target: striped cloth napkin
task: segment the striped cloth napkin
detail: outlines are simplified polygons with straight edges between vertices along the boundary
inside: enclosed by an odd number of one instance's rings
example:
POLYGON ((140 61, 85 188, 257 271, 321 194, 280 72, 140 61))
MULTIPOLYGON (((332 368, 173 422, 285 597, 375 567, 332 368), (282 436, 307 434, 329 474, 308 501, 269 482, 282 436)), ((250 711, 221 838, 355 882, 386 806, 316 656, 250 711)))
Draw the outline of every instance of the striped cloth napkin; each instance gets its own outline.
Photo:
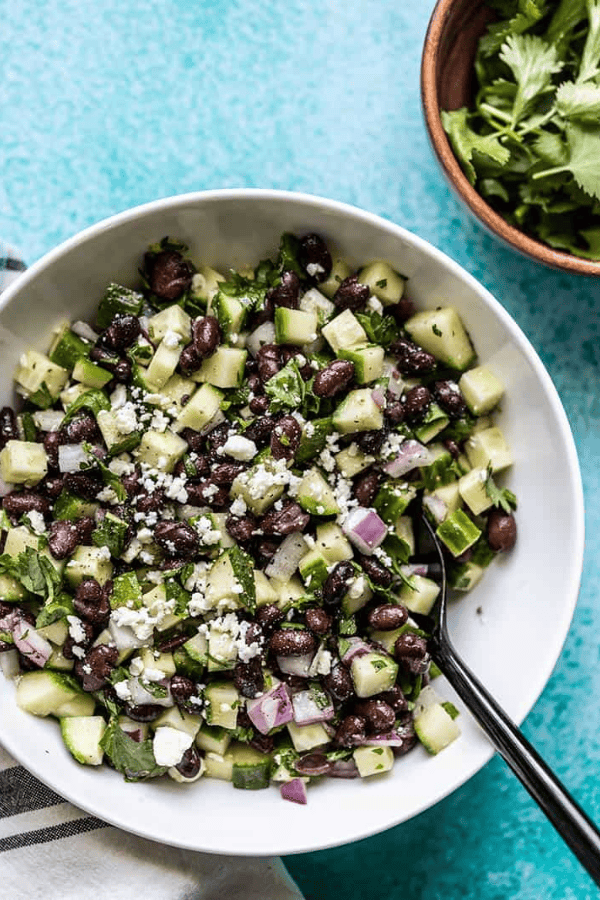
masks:
MULTIPOLYGON (((70 805, 21 766, 0 746, 0 896, 16 900, 82 900, 93 895, 94 900, 131 900, 137 896, 148 900, 302 900, 302 896, 279 859, 257 859, 209 855, 161 845, 124 832, 70 805)), ((0 241, 0 292, 26 269, 17 251, 0 241)))

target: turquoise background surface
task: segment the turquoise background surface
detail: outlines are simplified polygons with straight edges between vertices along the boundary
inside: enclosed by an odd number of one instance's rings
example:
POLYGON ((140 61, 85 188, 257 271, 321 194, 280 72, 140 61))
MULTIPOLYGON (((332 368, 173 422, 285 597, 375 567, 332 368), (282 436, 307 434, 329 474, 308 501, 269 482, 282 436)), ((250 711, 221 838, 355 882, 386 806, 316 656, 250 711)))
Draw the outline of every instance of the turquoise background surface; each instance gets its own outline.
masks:
MULTIPOLYGON (((427 142, 418 98, 420 53, 433 0, 400 3, 395 0, 201 0, 103 0, 16 0, 2 2, 0 236, 18 246, 29 263, 81 228, 128 207, 167 195, 208 188, 248 186, 294 189, 353 203, 405 226, 451 255, 496 295, 529 336, 551 373, 571 422, 581 462, 587 504, 585 574, 573 626, 550 683, 524 725, 525 732, 591 815, 600 821, 598 770, 600 759, 600 548, 598 507, 600 443, 599 373, 600 283, 540 268, 498 245, 459 206, 442 179, 427 142)), ((424 814, 388 832, 347 847, 287 858, 286 864, 308 898, 490 900, 575 900, 595 896, 593 884, 504 765, 496 758, 465 786, 424 814)))

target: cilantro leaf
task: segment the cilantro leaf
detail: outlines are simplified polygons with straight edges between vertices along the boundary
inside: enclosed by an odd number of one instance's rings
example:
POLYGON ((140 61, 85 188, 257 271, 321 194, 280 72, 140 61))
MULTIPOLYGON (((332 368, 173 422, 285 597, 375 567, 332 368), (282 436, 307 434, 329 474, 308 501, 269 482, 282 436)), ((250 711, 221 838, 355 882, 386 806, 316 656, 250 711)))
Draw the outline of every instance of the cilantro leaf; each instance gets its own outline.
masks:
POLYGON ((578 84, 571 82, 566 82, 559 86, 556 95, 556 110, 564 117, 568 119, 576 119, 596 125, 600 118, 600 87, 590 83, 578 84))
POLYGON ((306 388, 297 364, 293 358, 275 375, 265 383, 265 392, 270 400, 269 410, 273 415, 285 409, 297 409, 303 404, 306 388))
POLYGON ((389 315, 382 315, 376 312, 369 313, 357 313, 356 316, 367 334, 370 341, 387 349, 396 340, 400 337, 400 330, 393 316, 389 315))
POLYGON ((596 77, 600 72, 599 64, 600 62, 600 0, 586 0, 586 5, 588 20, 588 30, 580 64, 577 80, 579 83, 584 82, 596 77))
POLYGON ((167 772, 167 767, 158 765, 154 756, 151 739, 147 739, 141 742, 135 742, 119 725, 116 717, 112 717, 100 743, 102 748, 116 770, 125 776, 126 781, 136 781, 159 776, 167 772))
POLYGON ((556 46, 547 44, 540 36, 513 34, 507 38, 500 51, 500 58, 511 70, 517 84, 517 90, 512 110, 511 125, 515 126, 533 100, 552 87, 551 76, 561 70, 563 64, 559 59, 556 46))
POLYGON ((518 3, 490 3, 506 18, 502 21, 493 23, 489 28, 487 33, 481 40, 480 47, 483 54, 488 57, 496 53, 509 35, 522 34, 536 24, 542 17, 545 11, 545 4, 536 0, 518 0, 518 3))
POLYGON ((26 590, 40 596, 50 602, 54 599, 61 582, 61 577, 48 557, 32 547, 27 547, 14 558, 4 553, 0 558, 0 569, 16 578, 26 590))
POLYGON ((510 490, 498 488, 493 479, 491 469, 489 469, 486 477, 485 486, 486 493, 495 507, 502 509, 505 513, 510 513, 517 507, 517 501, 515 496, 510 490))
POLYGON ((483 136, 476 133, 468 124, 469 113, 465 106, 461 108, 450 112, 442 111, 441 118, 454 150, 462 164, 469 181, 474 185, 476 180, 476 173, 473 163, 473 154, 477 152, 492 159, 499 164, 506 164, 510 157, 510 151, 500 143, 498 136, 492 134, 483 136))

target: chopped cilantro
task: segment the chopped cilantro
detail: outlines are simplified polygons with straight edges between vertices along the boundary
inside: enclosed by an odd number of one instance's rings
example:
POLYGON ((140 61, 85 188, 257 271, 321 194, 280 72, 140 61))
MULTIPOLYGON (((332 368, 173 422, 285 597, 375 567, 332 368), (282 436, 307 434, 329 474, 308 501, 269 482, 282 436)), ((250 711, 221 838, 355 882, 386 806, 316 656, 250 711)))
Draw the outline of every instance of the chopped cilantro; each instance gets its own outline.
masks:
POLYGON ((434 334, 438 337, 442 337, 442 332, 436 324, 434 323, 432 326, 432 330, 434 334))
POLYGON ((159 776, 165 773, 167 769, 163 766, 157 766, 152 747, 152 741, 148 739, 138 742, 132 739, 119 725, 116 717, 112 717, 100 743, 106 755, 116 770, 123 774, 127 781, 136 781, 159 776))
POLYGON ((517 500, 515 495, 510 490, 498 488, 493 480, 491 468, 489 468, 487 474, 485 485, 486 494, 491 500, 494 506, 501 509, 507 513, 511 513, 517 507, 517 500))

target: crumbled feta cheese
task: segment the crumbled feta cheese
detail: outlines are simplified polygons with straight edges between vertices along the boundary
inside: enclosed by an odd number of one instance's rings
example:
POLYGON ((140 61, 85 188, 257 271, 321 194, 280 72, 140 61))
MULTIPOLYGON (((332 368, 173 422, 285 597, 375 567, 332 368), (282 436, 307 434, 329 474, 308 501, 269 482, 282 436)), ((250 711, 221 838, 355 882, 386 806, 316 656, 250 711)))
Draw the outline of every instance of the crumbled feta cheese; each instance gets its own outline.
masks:
POLYGON ((184 754, 192 745, 194 739, 193 736, 170 726, 161 726, 156 729, 153 741, 153 751, 156 761, 159 766, 176 766, 181 760, 184 754))
POLYGON ((136 408, 132 402, 128 401, 121 407, 115 411, 114 417, 115 427, 120 434, 127 435, 136 430, 138 424, 136 408))
POLYGON ((45 532, 45 522, 42 513, 36 510, 32 510, 27 513, 27 515, 30 525, 35 534, 40 535, 45 532))
POLYGON ((167 330, 163 338, 163 344, 170 349, 174 349, 179 345, 181 341, 181 336, 176 332, 171 330, 167 330))
POLYGON ((237 434, 232 434, 222 446, 222 452, 240 461, 250 461, 257 455, 257 447, 254 441, 237 434))
POLYGON ((132 699, 132 694, 129 685, 128 680, 123 680, 118 682, 114 685, 114 689, 117 695, 120 699, 124 701, 128 701, 132 699))

